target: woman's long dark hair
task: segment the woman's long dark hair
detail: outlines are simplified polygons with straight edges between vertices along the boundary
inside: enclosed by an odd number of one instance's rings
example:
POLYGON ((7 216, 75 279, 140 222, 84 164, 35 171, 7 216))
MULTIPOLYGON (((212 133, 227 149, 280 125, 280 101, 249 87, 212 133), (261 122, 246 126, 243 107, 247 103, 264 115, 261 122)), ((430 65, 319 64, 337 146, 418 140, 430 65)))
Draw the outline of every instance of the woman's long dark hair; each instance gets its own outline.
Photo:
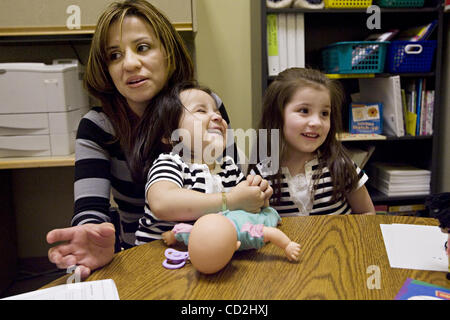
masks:
POLYGON ((135 16, 141 18, 151 26, 166 53, 168 77, 165 88, 169 88, 179 82, 194 79, 194 70, 192 60, 182 38, 165 15, 146 0, 126 0, 112 3, 99 18, 92 41, 84 81, 85 87, 91 95, 100 101, 103 110, 113 125, 115 132, 115 138, 111 143, 119 141, 122 148, 127 152, 132 148, 134 136, 133 132, 140 119, 129 107, 125 98, 117 91, 108 71, 109 57, 106 49, 109 30, 113 24, 117 22, 121 23, 126 16, 135 16))
MULTIPOLYGON (((319 166, 315 173, 321 175, 324 167, 329 167, 333 185, 333 192, 332 199, 337 199, 342 195, 348 194, 356 188, 358 180, 354 164, 346 153, 344 148, 341 143, 336 137, 336 133, 342 132, 342 113, 341 109, 344 98, 342 88, 339 82, 327 78, 324 74, 317 70, 305 68, 290 68, 280 73, 267 89, 263 101, 263 112, 261 121, 259 127, 261 129, 267 129, 268 140, 267 141, 269 153, 273 153, 270 149, 271 143, 271 130, 279 130, 279 140, 278 142, 280 158, 280 163, 285 155, 286 145, 283 132, 284 122, 283 116, 285 107, 289 102, 295 92, 300 88, 306 87, 319 88, 324 88, 330 93, 331 107, 330 130, 326 139, 322 145, 318 148, 319 162, 319 166)), ((270 178, 274 192, 271 202, 279 206, 281 199, 281 167, 279 171, 270 178)), ((252 164, 249 168, 250 171, 256 165, 252 164)), ((260 161, 265 159, 257 159, 260 161)), ((259 158, 259 152, 257 154, 259 158)))
POLYGON ((183 115, 184 107, 180 99, 180 93, 185 90, 194 89, 199 89, 211 95, 212 93, 210 89, 199 85, 195 80, 185 81, 175 85, 171 88, 163 91, 154 98, 146 109, 140 121, 136 130, 135 142, 128 156, 128 160, 133 180, 140 183, 145 182, 147 177, 148 172, 154 162, 161 153, 170 152, 173 147, 171 143, 172 133, 179 128, 180 121, 183 115))

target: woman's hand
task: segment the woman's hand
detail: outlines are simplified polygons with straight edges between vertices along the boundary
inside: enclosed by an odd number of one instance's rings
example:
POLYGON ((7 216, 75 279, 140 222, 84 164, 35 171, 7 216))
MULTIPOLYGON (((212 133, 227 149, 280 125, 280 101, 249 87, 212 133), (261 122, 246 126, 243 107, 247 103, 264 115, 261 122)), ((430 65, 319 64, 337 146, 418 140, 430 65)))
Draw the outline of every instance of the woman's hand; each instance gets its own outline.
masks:
POLYGON ((81 274, 81 280, 86 279, 94 270, 104 266, 110 262, 114 255, 115 229, 112 223, 103 223, 101 224, 87 224, 61 229, 54 229, 47 234, 47 243, 52 244, 58 242, 65 242, 51 248, 48 252, 48 257, 51 262, 56 264, 58 268, 64 269, 77 264, 81 274))

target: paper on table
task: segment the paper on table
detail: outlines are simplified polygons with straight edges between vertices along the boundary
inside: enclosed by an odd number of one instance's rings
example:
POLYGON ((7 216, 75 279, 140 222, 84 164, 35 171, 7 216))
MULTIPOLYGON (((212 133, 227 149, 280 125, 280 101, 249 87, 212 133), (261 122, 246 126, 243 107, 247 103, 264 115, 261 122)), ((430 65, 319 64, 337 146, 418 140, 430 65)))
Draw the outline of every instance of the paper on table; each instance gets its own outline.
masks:
POLYGON ((441 232, 440 228, 435 226, 412 225, 402 224, 380 224, 381 229, 389 261, 392 268, 399 268, 420 270, 441 271, 448 271, 448 258, 446 254, 444 245, 448 235, 441 232))
POLYGON ((34 291, 5 298, 2 300, 120 300, 117 289, 113 280, 111 279, 107 279, 105 280, 100 280, 66 284, 44 289, 34 291))

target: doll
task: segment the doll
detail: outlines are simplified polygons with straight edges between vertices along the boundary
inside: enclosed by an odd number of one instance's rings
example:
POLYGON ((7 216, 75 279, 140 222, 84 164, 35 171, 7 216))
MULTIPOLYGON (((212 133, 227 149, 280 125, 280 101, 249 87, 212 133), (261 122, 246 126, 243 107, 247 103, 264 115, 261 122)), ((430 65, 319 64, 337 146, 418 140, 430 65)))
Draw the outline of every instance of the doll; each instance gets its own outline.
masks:
POLYGON ((249 213, 243 210, 227 211, 217 214, 207 214, 198 219, 193 226, 188 224, 178 224, 170 231, 166 232, 162 235, 164 242, 168 245, 172 245, 177 241, 183 241, 188 247, 190 260, 194 267, 201 273, 210 274, 214 273, 222 269, 231 259, 235 251, 240 250, 259 249, 267 242, 272 242, 283 250, 290 261, 296 261, 298 258, 300 247, 298 243, 292 241, 280 230, 276 228, 281 219, 276 210, 270 207, 266 207, 258 214, 249 213))

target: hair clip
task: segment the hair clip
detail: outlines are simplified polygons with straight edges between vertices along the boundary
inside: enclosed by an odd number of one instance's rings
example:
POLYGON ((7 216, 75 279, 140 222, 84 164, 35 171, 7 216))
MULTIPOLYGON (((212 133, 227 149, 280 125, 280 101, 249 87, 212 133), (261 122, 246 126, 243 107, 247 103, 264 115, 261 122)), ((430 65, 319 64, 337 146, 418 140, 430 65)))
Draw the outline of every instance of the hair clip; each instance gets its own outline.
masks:
POLYGON ((187 252, 178 251, 174 249, 170 248, 169 248, 165 250, 165 255, 166 259, 164 260, 162 264, 165 268, 170 269, 176 269, 181 268, 185 265, 187 260, 189 260, 189 253, 187 252))

